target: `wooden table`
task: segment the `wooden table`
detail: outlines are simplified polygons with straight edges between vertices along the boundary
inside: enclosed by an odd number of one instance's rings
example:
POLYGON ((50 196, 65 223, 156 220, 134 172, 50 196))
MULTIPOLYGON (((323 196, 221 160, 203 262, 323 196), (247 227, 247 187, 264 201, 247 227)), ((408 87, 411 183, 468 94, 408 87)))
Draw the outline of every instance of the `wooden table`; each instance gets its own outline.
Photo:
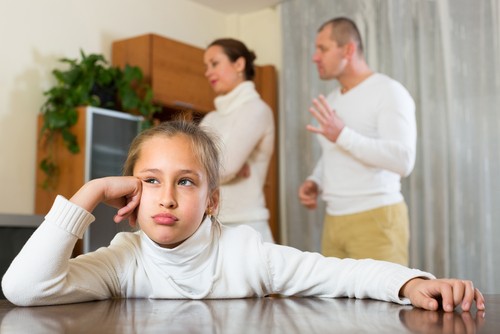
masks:
POLYGON ((485 313, 474 310, 468 313, 457 310, 453 313, 433 312, 391 303, 368 300, 304 298, 262 298, 219 300, 148 300, 144 299, 112 300, 55 306, 33 307, 17 307, 5 300, 0 300, 0 333, 130 333, 257 333, 261 334, 276 333, 442 333, 500 333, 500 295, 486 295, 487 309, 485 313))

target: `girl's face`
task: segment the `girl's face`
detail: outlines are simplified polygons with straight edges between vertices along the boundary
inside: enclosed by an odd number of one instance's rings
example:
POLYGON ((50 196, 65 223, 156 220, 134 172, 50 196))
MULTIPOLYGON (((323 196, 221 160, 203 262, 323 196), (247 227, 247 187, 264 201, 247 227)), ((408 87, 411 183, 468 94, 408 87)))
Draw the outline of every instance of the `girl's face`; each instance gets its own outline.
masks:
POLYGON ((243 57, 238 58, 234 63, 229 58, 224 52, 222 46, 215 45, 210 47, 205 51, 204 58, 204 63, 206 67, 205 75, 216 95, 223 95, 228 93, 234 89, 239 84, 245 80, 243 71, 245 66, 245 61, 243 57))
POLYGON ((139 158, 134 167, 133 175, 139 178, 142 182, 142 195, 137 214, 139 226, 149 238, 162 247, 169 248, 174 248, 188 238, 197 230, 201 223, 205 212, 210 204, 217 204, 215 194, 209 195, 207 175, 205 169, 194 154, 190 140, 184 135, 179 134, 172 137, 162 136, 156 136, 142 143, 139 158))

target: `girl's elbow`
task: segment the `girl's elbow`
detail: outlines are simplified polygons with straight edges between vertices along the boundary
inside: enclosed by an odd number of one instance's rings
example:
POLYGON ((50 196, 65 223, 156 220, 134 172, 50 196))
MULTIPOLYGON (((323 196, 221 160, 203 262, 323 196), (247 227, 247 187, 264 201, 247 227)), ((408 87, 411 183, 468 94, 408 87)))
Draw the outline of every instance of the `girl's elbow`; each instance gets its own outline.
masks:
POLYGON ((44 301, 46 297, 50 293, 48 289, 44 289, 42 284, 35 282, 29 278, 17 277, 13 277, 5 275, 2 280, 2 291, 6 299, 18 306, 37 306, 46 304, 44 301))
POLYGON ((6 299, 16 306, 33 306, 37 305, 36 301, 38 297, 33 294, 33 289, 30 287, 22 286, 18 284, 5 284, 2 281, 2 291, 6 299))

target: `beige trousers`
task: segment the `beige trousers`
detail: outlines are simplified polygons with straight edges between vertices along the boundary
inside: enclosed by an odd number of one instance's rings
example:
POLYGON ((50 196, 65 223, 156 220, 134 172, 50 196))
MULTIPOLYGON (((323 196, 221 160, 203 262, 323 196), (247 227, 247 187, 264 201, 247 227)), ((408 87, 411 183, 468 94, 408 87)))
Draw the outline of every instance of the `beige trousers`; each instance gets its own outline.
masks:
POLYGON ((352 258, 356 259, 369 258, 388 261, 398 263, 407 266, 409 261, 408 255, 409 239, 409 220, 407 207, 405 201, 397 204, 382 207, 354 214, 335 216, 326 215, 324 222, 322 241, 322 254, 326 256, 342 258, 352 258))

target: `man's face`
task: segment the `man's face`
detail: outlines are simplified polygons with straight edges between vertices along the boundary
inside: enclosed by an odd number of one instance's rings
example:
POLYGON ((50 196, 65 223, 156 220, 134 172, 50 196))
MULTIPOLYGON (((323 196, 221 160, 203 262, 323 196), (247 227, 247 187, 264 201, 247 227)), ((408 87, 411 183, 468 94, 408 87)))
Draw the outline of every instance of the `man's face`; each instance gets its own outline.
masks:
POLYGON ((319 76, 323 80, 338 79, 342 74, 347 64, 346 51, 346 46, 339 47, 336 41, 332 40, 332 29, 331 25, 327 25, 316 35, 315 50, 312 59, 315 64, 316 64, 319 76))

